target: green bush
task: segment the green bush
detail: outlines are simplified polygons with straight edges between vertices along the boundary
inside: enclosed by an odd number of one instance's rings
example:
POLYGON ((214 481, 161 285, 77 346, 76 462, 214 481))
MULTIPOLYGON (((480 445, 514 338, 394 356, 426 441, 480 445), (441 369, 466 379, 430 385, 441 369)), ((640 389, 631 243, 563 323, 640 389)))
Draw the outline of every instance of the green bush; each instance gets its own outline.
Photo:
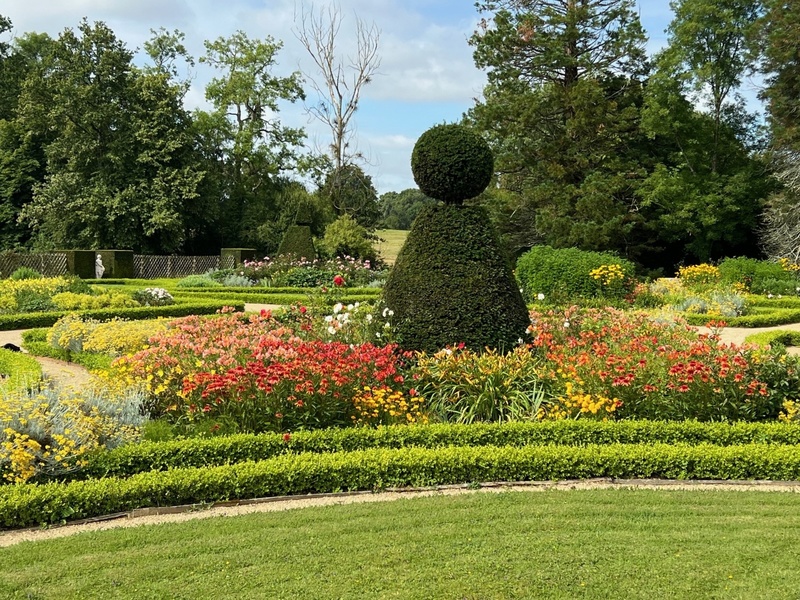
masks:
POLYGON ((795 273, 787 270, 779 263, 743 257, 724 259, 718 266, 722 283, 730 285, 737 283, 744 284, 752 293, 766 293, 770 292, 765 288, 768 281, 773 285, 778 281, 793 282, 792 289, 799 285, 795 273))
POLYGON ((278 249, 277 255, 289 255, 312 260, 317 256, 312 237, 311 228, 307 225, 292 225, 285 232, 278 249))
POLYGON ((59 484, 0 486, 0 529, 18 528, 92 517, 150 506, 166 506, 293 494, 326 493, 348 490, 369 490, 398 487, 462 484, 486 481, 540 481, 602 477, 628 478, 705 479, 759 479, 794 480, 800 478, 800 447, 759 444, 723 447, 710 445, 617 444, 605 446, 592 445, 584 446, 465 447, 381 449, 329 454, 289 454, 258 462, 144 473, 125 479, 107 478, 59 484))
POLYGON ((518 344, 530 322, 528 312, 510 268, 501 251, 498 239, 485 211, 480 207, 445 204, 422 209, 412 228, 383 289, 382 304, 395 312, 392 320, 400 346, 406 349, 435 352, 447 346, 463 343, 471 350, 481 351, 488 347, 506 351, 518 344))
POLYGON ((42 278, 42 275, 37 271, 31 268, 25 266, 17 268, 10 276, 9 274, 9 279, 15 280, 38 279, 42 278))
POLYGON ((593 298, 601 296, 605 298, 620 299, 633 288, 635 267, 633 263, 609 253, 585 251, 574 248, 555 249, 549 246, 536 246, 521 256, 517 263, 516 274, 522 288, 525 300, 530 303, 536 301, 539 294, 543 294, 545 302, 554 304, 573 303, 579 298, 593 298), (618 265, 625 279, 619 280, 621 285, 603 286, 601 282, 590 275, 593 270, 599 269, 605 265, 618 265))
POLYGON ((175 285, 179 288, 212 288, 223 287, 222 283, 212 278, 207 274, 203 274, 199 275, 190 275, 178 281, 175 285))
POLYGON ((57 307, 49 294, 30 289, 19 289, 15 295, 16 305, 16 310, 21 313, 33 313, 57 310, 57 307))
POLYGON ((42 369, 38 362, 30 356, 17 352, 0 348, 0 393, 5 389, 13 389, 30 386, 36 384, 42 377, 42 369))
POLYGON ((412 173, 420 190, 429 197, 449 203, 458 204, 466 200, 477 196, 486 189, 494 173, 494 161, 491 150, 485 140, 476 133, 459 124, 437 125, 424 132, 416 143, 412 153, 411 162, 412 173))
POLYGON ((323 250, 329 257, 351 257, 356 259, 367 260, 373 263, 377 260, 377 253, 373 245, 373 236, 361 225, 349 215, 345 214, 338 218, 327 226, 321 244, 323 250))

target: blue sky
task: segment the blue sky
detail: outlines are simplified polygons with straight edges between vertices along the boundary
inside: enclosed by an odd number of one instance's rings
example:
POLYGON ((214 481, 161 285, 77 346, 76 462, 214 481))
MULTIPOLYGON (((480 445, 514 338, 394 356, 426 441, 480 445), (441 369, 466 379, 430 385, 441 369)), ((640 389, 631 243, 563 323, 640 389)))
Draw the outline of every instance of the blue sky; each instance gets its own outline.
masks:
MULTIPOLYGON (((364 92, 362 104, 355 118, 358 147, 369 159, 364 166, 380 193, 415 187, 408 163, 415 139, 432 124, 457 121, 480 94, 486 76, 473 65, 472 48, 466 43, 479 18, 472 0, 341 0, 339 4, 345 18, 342 28, 342 51, 347 52, 356 13, 364 22, 374 22, 381 31, 380 52, 382 59, 380 73, 364 92)), ((16 34, 32 31, 45 32, 55 36, 65 28, 76 26, 82 18, 106 22, 131 49, 139 48, 150 35, 149 30, 161 27, 183 30, 190 53, 197 57, 203 53, 203 40, 226 36, 241 28, 253 39, 269 35, 284 42, 284 47, 278 55, 281 73, 310 68, 309 61, 293 33, 295 0, 121 0, 4 0, 0 13, 11 18, 16 34)), ((640 0, 639 7, 641 20, 649 36, 648 51, 654 52, 666 44, 665 30, 672 16, 668 0, 640 0)), ((279 116, 287 124, 306 127, 310 144, 323 148, 330 138, 319 124, 310 120, 302 105, 284 105, 279 116)), ((203 85, 212 75, 202 66, 197 66, 192 88, 186 99, 191 108, 205 105, 203 85)))

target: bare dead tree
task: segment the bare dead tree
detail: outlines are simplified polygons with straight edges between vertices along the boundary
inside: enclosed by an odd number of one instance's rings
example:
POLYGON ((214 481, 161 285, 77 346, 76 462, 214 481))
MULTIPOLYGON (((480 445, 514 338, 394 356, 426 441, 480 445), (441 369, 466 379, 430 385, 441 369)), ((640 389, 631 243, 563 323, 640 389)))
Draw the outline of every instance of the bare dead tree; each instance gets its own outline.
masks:
POLYGON ((775 259, 784 257, 800 265, 800 156, 796 153, 788 151, 777 152, 773 159, 776 169, 776 177, 786 186, 780 192, 771 196, 762 215, 762 224, 760 232, 760 241, 765 252, 769 257, 775 259))
POLYGON ((364 157, 353 145, 354 130, 352 119, 358 108, 364 86, 370 83, 380 66, 380 58, 378 54, 380 31, 374 23, 367 24, 356 16, 356 55, 342 57, 337 54, 336 45, 343 19, 340 7, 334 3, 318 10, 301 5, 295 21, 298 28, 295 34, 313 60, 316 67, 316 73, 304 73, 312 87, 317 93, 319 100, 317 104, 309 107, 309 112, 329 129, 332 135, 330 151, 334 172, 339 172, 342 167, 364 157))

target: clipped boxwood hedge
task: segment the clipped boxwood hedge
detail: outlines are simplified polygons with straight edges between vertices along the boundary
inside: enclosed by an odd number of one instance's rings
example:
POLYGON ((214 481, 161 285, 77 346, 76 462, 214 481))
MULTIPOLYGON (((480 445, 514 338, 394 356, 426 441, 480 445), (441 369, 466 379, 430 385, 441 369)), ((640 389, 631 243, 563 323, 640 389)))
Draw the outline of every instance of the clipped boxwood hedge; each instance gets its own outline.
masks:
POLYGON ((752 314, 736 317, 726 317, 712 316, 705 314, 680 313, 683 318, 691 325, 698 326, 703 326, 712 321, 716 322, 723 321, 730 327, 765 327, 783 325, 800 322, 800 309, 794 308, 776 308, 771 310, 760 307, 755 307, 756 312, 752 314))
POLYGON ((493 481, 521 481, 583 479, 596 477, 736 480, 751 479, 794 480, 800 478, 800 446, 752 444, 738 446, 642 444, 581 446, 467 447, 379 449, 325 454, 289 454, 258 462, 249 462, 206 468, 177 469, 144 473, 126 479, 108 478, 67 483, 21 484, 0 487, 0 529, 10 529, 91 517, 144 507, 177 505, 294 494, 337 492, 344 490, 372 490, 390 487, 424 486, 493 481))
POLYGON ((162 317, 179 317, 191 315, 213 314, 225 306, 231 306, 235 309, 240 311, 244 310, 244 302, 238 301, 222 302, 209 299, 203 301, 182 302, 171 305, 128 308, 114 308, 72 311, 6 314, 0 316, 0 330, 25 329, 51 326, 59 319, 67 314, 76 314, 102 321, 117 317, 134 320, 141 320, 162 317))
POLYGON ((745 343, 755 344, 765 346, 775 344, 780 344, 784 346, 796 346, 800 345, 800 331, 780 330, 771 330, 749 335, 745 339, 745 343))
POLYGON ((281 434, 242 434, 212 438, 200 438, 132 444, 91 455, 87 466, 83 471, 69 475, 72 479, 104 476, 127 477, 141 472, 178 468, 215 466, 230 463, 264 460, 285 453, 327 453, 381 448, 467 446, 515 446, 556 444, 573 446, 658 443, 695 445, 708 443, 723 446, 757 443, 776 444, 800 444, 800 425, 777 423, 704 423, 693 421, 660 422, 654 421, 634 421, 604 422, 564 420, 551 422, 487 424, 441 424, 422 426, 391 426, 374 429, 354 428, 302 431, 291 434, 287 442, 281 434))

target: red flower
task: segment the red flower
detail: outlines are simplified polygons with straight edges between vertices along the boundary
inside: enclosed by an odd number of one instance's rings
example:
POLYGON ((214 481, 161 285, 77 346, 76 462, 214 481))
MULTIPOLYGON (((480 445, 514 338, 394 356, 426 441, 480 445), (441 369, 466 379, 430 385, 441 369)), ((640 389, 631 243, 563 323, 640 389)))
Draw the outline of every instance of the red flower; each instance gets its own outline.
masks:
POLYGON ((288 433, 284 433, 286 434, 283 434, 283 438, 282 438, 284 443, 288 443, 290 441, 291 437, 292 436, 288 433))
POLYGON ((345 282, 344 278, 340 275, 336 275, 333 279, 333 283, 338 287, 344 286, 345 282))
POLYGON ((306 314, 307 310, 308 309, 304 306, 300 306, 299 308, 299 312, 302 314, 306 314))

